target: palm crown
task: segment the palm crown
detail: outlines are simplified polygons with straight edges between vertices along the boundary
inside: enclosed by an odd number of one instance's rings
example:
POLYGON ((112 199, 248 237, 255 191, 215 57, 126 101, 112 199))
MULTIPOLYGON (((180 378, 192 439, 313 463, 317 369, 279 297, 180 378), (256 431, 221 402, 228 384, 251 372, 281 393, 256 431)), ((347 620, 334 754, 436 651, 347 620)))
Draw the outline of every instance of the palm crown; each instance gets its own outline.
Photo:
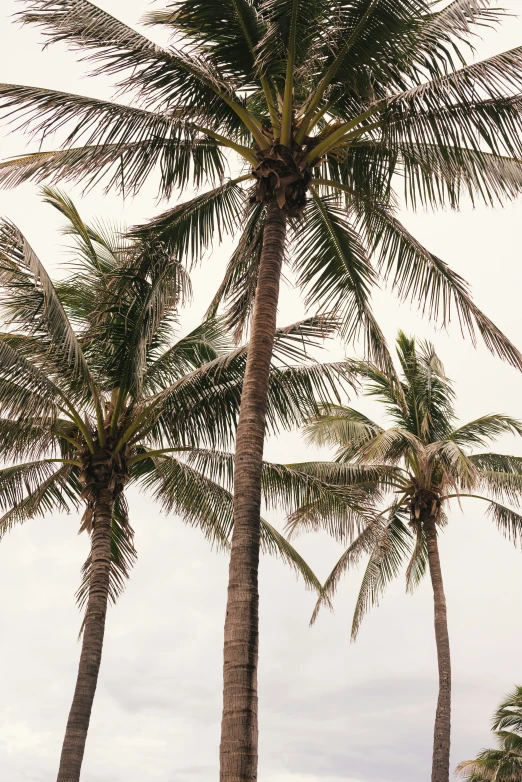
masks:
POLYGON ((136 192, 155 167, 160 173, 160 195, 169 197, 174 189, 209 181, 215 187, 172 209, 141 229, 141 234, 155 233, 180 258, 198 258, 216 234, 244 229, 212 308, 226 300, 230 322, 241 332, 250 314, 256 285, 266 205, 273 196, 289 216, 293 266, 309 305, 337 309, 343 316, 345 335, 352 338, 361 326, 372 358, 391 367, 381 333, 370 308, 370 291, 381 275, 405 298, 424 301, 427 312, 445 323, 455 311, 463 328, 480 331, 489 347, 519 367, 520 355, 472 302, 465 282, 411 236, 397 218, 393 177, 400 174, 408 202, 457 207, 464 194, 488 202, 515 196, 522 186, 522 169, 517 159, 522 152, 521 48, 466 66, 469 38, 482 25, 496 23, 503 15, 486 0, 454 0, 445 7, 430 0, 354 0, 350 2, 299 0, 180 0, 147 15, 146 22, 169 30, 173 43, 163 48, 86 0, 26 0, 21 21, 41 26, 50 42, 63 40, 95 64, 95 73, 121 75, 120 91, 133 97, 132 106, 32 87, 1 85, 0 94, 6 115, 27 129, 45 134, 68 127, 63 149, 38 153, 1 164, 0 178, 7 185, 50 177, 79 179, 91 184, 107 173, 109 185, 136 192), (236 176, 223 182, 228 162, 236 168, 236 176), (305 214, 304 227, 294 216, 305 214), (377 268, 369 259, 376 252, 377 268))
POLYGON ((431 343, 418 344, 401 333, 396 344, 403 381, 399 388, 373 364, 356 361, 352 366, 366 384, 366 393, 382 403, 392 425, 384 428, 358 411, 344 406, 329 406, 306 426, 308 438, 312 443, 335 445, 338 449, 335 464, 309 464, 306 469, 331 481, 352 483, 366 480, 383 494, 394 493, 393 503, 387 506, 358 534, 350 512, 339 518, 338 509, 315 503, 304 506, 290 517, 290 530, 295 531, 324 526, 343 542, 350 539, 350 545, 326 581, 325 592, 332 596, 343 573, 366 554, 370 554, 355 612, 352 631, 355 638, 364 614, 378 599, 386 585, 406 565, 407 589, 414 589, 426 571, 427 559, 426 523, 432 517, 440 529, 447 523, 446 507, 452 499, 479 498, 487 502, 487 512, 502 532, 516 544, 522 542, 522 517, 508 505, 517 506, 522 495, 522 458, 489 452, 471 453, 478 447, 485 447, 503 433, 522 434, 522 424, 517 420, 501 414, 487 415, 461 426, 457 425, 454 390, 431 343))

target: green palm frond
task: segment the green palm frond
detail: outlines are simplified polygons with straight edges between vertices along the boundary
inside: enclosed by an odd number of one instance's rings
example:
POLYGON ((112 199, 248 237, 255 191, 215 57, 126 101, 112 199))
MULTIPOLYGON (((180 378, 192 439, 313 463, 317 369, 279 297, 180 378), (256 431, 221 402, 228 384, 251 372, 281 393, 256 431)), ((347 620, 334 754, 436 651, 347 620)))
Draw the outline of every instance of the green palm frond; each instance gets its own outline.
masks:
MULTIPOLYGON (((65 464, 56 469, 40 482, 36 484, 34 489, 26 493, 24 497, 16 504, 11 506, 0 518, 0 539, 15 525, 52 511, 59 512, 68 512, 72 510, 77 510, 81 503, 81 493, 82 487, 78 479, 78 470, 73 465, 65 464)), ((40 475, 43 477, 43 470, 40 475)))
POLYGON ((69 390, 75 395, 89 393, 96 399, 97 390, 81 347, 54 286, 45 269, 26 239, 14 224, 4 221, 0 226, 0 283, 3 293, 0 299, 0 305, 10 325, 29 333, 38 339, 33 343, 42 354, 47 352, 50 359, 67 379, 69 390))
POLYGON ((286 538, 267 522, 261 518, 260 537, 261 551, 277 557, 292 568, 296 574, 302 577, 306 587, 319 593, 322 588, 320 582, 310 567, 286 538))
POLYGON ((522 516, 511 509, 499 503, 490 501, 487 511, 488 515, 496 524, 500 532, 516 546, 522 545, 522 516))
POLYGON ((15 418, 25 416, 32 418, 42 418, 51 421, 59 416, 59 406, 63 401, 63 395, 58 387, 38 368, 11 346, 12 339, 10 335, 0 335, 0 410, 3 416, 7 416, 15 418))
POLYGON ((239 225, 245 210, 245 191, 238 185, 244 178, 240 177, 230 181, 187 202, 178 205, 157 217, 145 225, 134 228, 131 234, 146 241, 160 242, 173 251, 180 258, 188 258, 191 265, 198 261, 217 235, 220 242, 226 233, 232 233, 239 225))
POLYGON ((522 732, 522 687, 518 686, 515 689, 506 695, 493 717, 492 729, 496 731, 505 731, 508 729, 518 732, 522 732))
MULTIPOLYGON (((134 532, 128 521, 128 510, 124 497, 120 496, 117 500, 113 509, 111 528, 111 563, 109 587, 109 601, 114 604, 124 590, 128 578, 137 558, 137 553, 133 545, 134 532)), ((82 567, 82 581, 76 593, 77 603, 80 609, 85 608, 88 599, 92 568, 92 557, 90 553, 82 567)))
POLYGON ((247 0, 223 0, 218 6, 211 0, 184 0, 184 2, 177 2, 173 9, 155 10, 148 12, 143 19, 146 24, 167 26, 175 34, 181 33, 192 43, 207 50, 212 60, 229 73, 238 78, 252 79, 257 71, 255 66, 256 48, 266 28, 254 5, 247 0))
POLYGON ((61 465, 61 460, 45 459, 6 467, 0 470, 0 510, 5 510, 19 505, 27 495, 33 495, 39 487, 53 477, 61 465))
POLYGON ((384 337, 374 318, 370 304, 370 291, 376 280, 376 275, 358 235, 346 219, 342 209, 328 197, 321 197, 312 190, 312 198, 306 213, 305 227, 296 231, 293 242, 294 256, 294 267, 298 275, 298 285, 307 290, 306 303, 309 307, 319 307, 339 315, 343 337, 351 341, 362 335, 366 350, 371 359, 389 373, 393 373, 393 366, 384 337))
POLYGON ((383 432, 383 428, 363 414, 350 407, 338 405, 326 406, 316 418, 312 418, 305 426, 303 432, 308 443, 320 446, 338 446, 337 461, 348 461, 357 451, 361 445, 369 443, 377 435, 383 432))
POLYGON ((428 559, 427 542, 424 527, 423 525, 415 525, 414 531, 415 535, 415 544, 413 547, 412 554, 406 570, 406 590, 411 593, 414 592, 427 571, 428 565, 428 559))
POLYGON ((354 201, 356 212, 356 224, 369 246, 378 253, 380 271, 401 299, 420 303, 423 313, 444 326, 450 322, 453 314, 463 332, 467 332, 474 343, 477 331, 490 351, 517 367, 522 366, 522 359, 518 350, 482 312, 473 301, 466 282, 443 261, 429 251, 404 227, 387 206, 373 202, 369 203, 357 197, 354 201))
POLYGON ((0 436, 2 459, 6 462, 17 461, 21 459, 39 459, 45 456, 67 458, 72 458, 72 446, 78 431, 74 424, 66 419, 55 419, 51 426, 45 419, 31 418, 25 417, 19 420, 8 418, 0 418, 0 436))
POLYGON ((219 113, 221 120, 234 123, 235 113, 220 94, 226 97, 232 94, 229 85, 198 58, 176 51, 171 47, 163 49, 87 0, 59 0, 51 5, 45 0, 30 0, 26 11, 21 14, 22 22, 35 24, 44 29, 50 43, 63 40, 73 46, 91 50, 86 59, 98 64, 98 72, 117 74, 132 68, 134 74, 121 80, 120 85, 136 93, 140 97, 161 106, 178 107, 189 105, 200 114, 219 113))
POLYGON ((310 624, 314 624, 318 616, 320 609, 326 604, 331 606, 331 600, 335 595, 340 581, 343 575, 351 568, 358 565, 362 557, 367 554, 371 554, 382 533, 383 527, 382 522, 379 520, 369 524, 358 535, 341 556, 326 580, 322 588, 322 594, 319 598, 314 609, 310 622, 310 624))
POLYGON ((352 637, 354 641, 359 632, 362 620, 367 612, 374 606, 378 605, 379 599, 389 582, 397 577, 406 558, 411 555, 412 545, 412 534, 404 522, 405 513, 400 507, 391 510, 387 521, 383 526, 374 545, 365 571, 356 603, 352 624, 352 637))
POLYGON ((490 414, 492 415, 483 416, 456 429, 452 434, 451 439, 461 446, 478 446, 482 447, 487 445, 493 440, 504 434, 522 435, 522 422, 509 416, 497 414, 490 414))
POLYGON ((223 354, 230 352, 231 347, 230 340, 220 320, 214 318, 210 318, 197 327, 152 361, 147 368, 143 379, 144 389, 150 393, 155 393, 171 384, 188 372, 213 361, 223 354))
POLYGON ((208 314, 215 315, 222 303, 226 302, 225 321, 229 328, 233 330, 235 339, 239 341, 244 335, 253 309, 258 277, 258 272, 263 244, 263 231, 266 207, 263 203, 255 203, 251 208, 246 224, 235 249, 228 263, 224 278, 209 307, 208 314))
MULTIPOLYGON (((196 469, 172 457, 163 457, 159 459, 152 459, 140 462, 136 475, 142 484, 154 491, 154 495, 167 512, 174 512, 180 515, 186 523, 199 526, 212 544, 221 547, 228 547, 233 525, 233 505, 232 494, 222 486, 204 475, 196 469)), ((320 583, 307 564, 289 542, 266 521, 261 519, 260 535, 261 550, 280 558, 300 574, 308 587, 320 591, 320 583)), ((196 455, 193 460, 200 465, 204 454, 196 455)))

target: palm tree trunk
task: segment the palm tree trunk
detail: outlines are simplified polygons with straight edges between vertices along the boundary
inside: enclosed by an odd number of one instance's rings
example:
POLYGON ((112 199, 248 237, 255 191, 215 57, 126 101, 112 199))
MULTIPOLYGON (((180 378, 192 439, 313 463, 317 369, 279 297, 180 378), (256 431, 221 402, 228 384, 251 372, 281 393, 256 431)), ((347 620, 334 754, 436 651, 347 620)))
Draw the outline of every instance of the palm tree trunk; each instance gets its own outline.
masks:
POLYGON ((432 782, 449 782, 450 750, 451 718, 451 667, 449 638, 447 620, 446 602, 438 546, 437 531, 434 517, 429 519, 425 524, 429 565, 434 597, 434 622, 438 661, 439 679, 439 692, 435 722, 432 770, 432 782))
POLYGON ((73 700, 67 724, 62 750, 57 782, 79 782, 82 763, 92 707, 96 689, 101 659, 108 599, 111 562, 111 524, 114 499, 112 490, 100 489, 94 504, 94 526, 91 545, 92 567, 88 600, 84 623, 82 647, 76 684, 73 700))
POLYGON ((220 759, 220 782, 254 782, 257 778, 258 719, 257 710, 258 616, 258 575, 260 532, 261 478, 269 377, 275 332, 280 280, 286 233, 286 217, 274 199, 268 204, 247 361, 236 440, 234 496, 234 524, 229 571, 228 597, 224 633, 224 688, 220 759))

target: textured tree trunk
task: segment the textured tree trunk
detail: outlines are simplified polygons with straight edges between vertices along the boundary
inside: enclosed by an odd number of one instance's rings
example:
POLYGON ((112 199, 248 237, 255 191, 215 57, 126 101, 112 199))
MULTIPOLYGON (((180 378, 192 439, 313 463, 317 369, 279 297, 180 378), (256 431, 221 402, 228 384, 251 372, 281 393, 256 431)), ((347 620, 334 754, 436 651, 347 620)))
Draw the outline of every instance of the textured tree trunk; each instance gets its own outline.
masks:
POLYGON ((434 596, 434 621, 438 661, 439 679, 439 692, 435 722, 432 770, 432 782, 449 782, 451 717, 451 670, 450 651, 445 594, 441 569, 435 520, 431 518, 425 524, 425 529, 427 541, 429 566, 434 596))
POLYGON ((109 588, 111 549, 111 529, 112 509, 114 500, 112 491, 103 488, 99 493, 94 505, 94 525, 91 548, 92 560, 92 570, 83 633, 82 647, 74 696, 67 724, 62 750, 57 782, 78 782, 80 774, 93 702, 96 689, 102 653, 109 588))
POLYGON ((258 616, 258 574, 260 534, 261 476, 270 367, 276 326, 276 318, 286 230, 286 218, 274 198, 268 205, 247 361, 236 440, 234 502, 234 518, 224 639, 224 682, 222 728, 220 752, 220 782, 254 782, 257 778, 258 719, 257 708, 258 616))

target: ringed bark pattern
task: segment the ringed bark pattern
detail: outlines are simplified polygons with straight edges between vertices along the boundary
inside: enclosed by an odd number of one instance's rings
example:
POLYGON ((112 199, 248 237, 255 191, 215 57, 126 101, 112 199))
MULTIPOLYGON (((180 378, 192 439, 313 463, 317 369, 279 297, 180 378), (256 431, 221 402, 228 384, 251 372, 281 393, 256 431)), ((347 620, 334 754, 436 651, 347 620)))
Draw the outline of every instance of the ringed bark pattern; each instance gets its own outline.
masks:
POLYGON ((446 603, 438 545, 437 527, 435 518, 431 517, 425 523, 425 529, 428 552, 428 559, 434 598, 434 620, 439 676, 439 691, 434 731, 432 774, 431 782, 449 782, 451 727, 451 665, 446 603))
POLYGON ((92 569, 87 607, 84 621, 82 647, 75 690, 66 728, 58 773, 57 782, 79 782, 94 697, 97 685, 102 653, 109 590, 111 563, 111 528, 114 497, 114 490, 107 488, 97 490, 93 505, 93 527, 91 547, 92 559, 92 569))
POLYGON ((254 782, 257 778, 258 703, 257 682, 259 602, 258 576, 260 538, 261 478, 270 367, 274 341, 281 272, 285 246, 286 216, 274 196, 268 203, 245 375, 242 392, 240 413, 237 431, 234 480, 234 526, 232 538, 224 646, 224 689, 220 760, 220 782, 254 782))

